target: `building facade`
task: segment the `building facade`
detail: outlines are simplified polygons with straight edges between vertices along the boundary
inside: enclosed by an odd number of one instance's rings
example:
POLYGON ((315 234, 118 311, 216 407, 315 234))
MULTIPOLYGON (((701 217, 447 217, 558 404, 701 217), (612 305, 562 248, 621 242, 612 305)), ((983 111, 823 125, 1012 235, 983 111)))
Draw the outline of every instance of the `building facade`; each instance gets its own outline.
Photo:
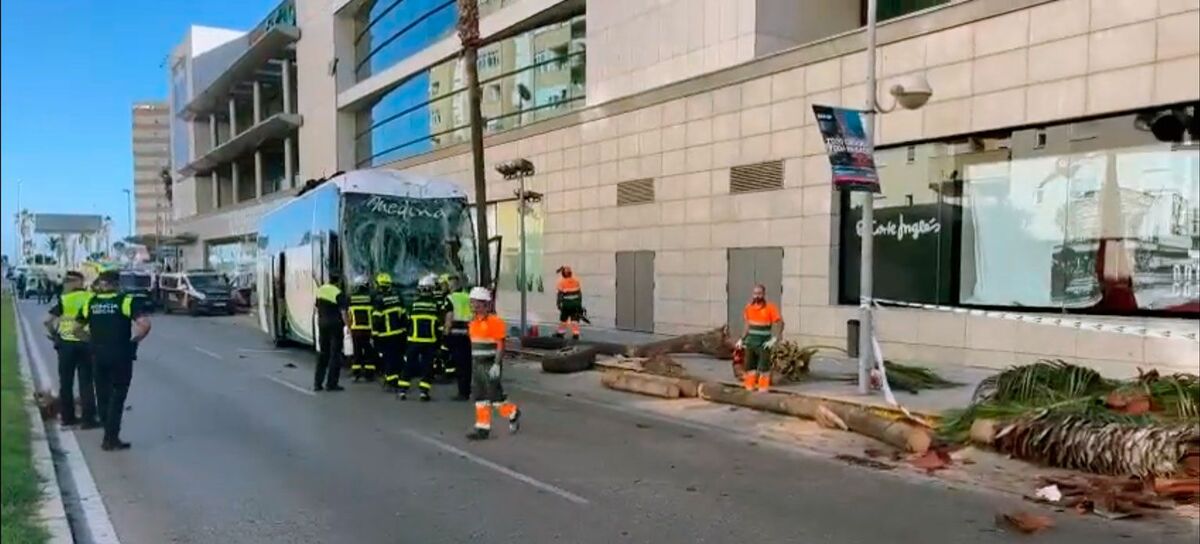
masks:
POLYGON ((170 111, 165 102, 138 102, 132 108, 133 191, 134 211, 134 233, 138 235, 171 234, 171 204, 168 197, 170 166, 170 141, 169 137, 170 111), (163 176, 164 171, 168 176, 166 183, 163 176))
MULTIPOLYGON (((739 311, 755 282, 781 303, 789 336, 805 343, 843 345, 857 308, 858 240, 869 229, 876 239, 876 297, 897 302, 979 309, 975 313, 887 307, 878 314, 878 330, 887 358, 996 367, 1047 357, 1083 362, 1115 375, 1135 374, 1137 366, 1195 370, 1200 293, 1200 151, 1197 146, 1196 105, 1200 98, 1200 3, 1195 0, 881 0, 877 74, 883 91, 904 77, 925 76, 934 92, 925 107, 880 115, 876 139, 882 185, 873 230, 858 224, 862 196, 832 191, 829 162, 810 107, 815 104, 859 108, 866 104, 864 0, 711 0, 482 0, 480 75, 483 91, 487 165, 524 157, 538 168, 528 183, 543 198, 528 214, 530 277, 516 279, 516 185, 488 168, 488 224, 505 239, 501 290, 529 286, 534 321, 554 321, 554 269, 568 263, 582 276, 588 312, 596 326, 672 334, 740 324, 739 311), (990 317, 981 311, 1036 314, 1085 322, 1080 326, 1051 326, 990 317), (1097 329, 1095 324, 1126 325, 1125 330, 1097 329)), ((299 96, 304 112, 299 154, 318 170, 391 168, 457 180, 472 192, 456 3, 412 0, 297 0, 299 96)), ((501 293, 501 313, 515 312, 515 294, 501 293)))

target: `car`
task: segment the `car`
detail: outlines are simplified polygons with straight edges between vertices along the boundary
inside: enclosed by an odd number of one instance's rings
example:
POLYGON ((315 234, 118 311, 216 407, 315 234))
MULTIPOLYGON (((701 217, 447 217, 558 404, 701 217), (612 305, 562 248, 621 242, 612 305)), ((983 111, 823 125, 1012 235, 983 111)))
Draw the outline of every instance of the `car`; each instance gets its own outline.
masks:
POLYGON ((135 297, 142 306, 149 310, 153 310, 155 305, 154 286, 154 277, 152 273, 148 271, 138 270, 123 270, 119 272, 119 286, 120 290, 135 297))
POLYGON ((214 314, 232 315, 235 311, 231 286, 226 276, 218 272, 204 269, 175 273, 166 273, 159 277, 159 301, 164 311, 168 313, 179 311, 193 315, 214 314))

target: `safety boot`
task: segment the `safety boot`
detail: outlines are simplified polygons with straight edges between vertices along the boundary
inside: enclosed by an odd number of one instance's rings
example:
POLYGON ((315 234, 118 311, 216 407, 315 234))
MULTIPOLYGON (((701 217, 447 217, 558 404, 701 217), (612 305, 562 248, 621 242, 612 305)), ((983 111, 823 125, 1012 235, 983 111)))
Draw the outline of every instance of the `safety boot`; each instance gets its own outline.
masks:
POLYGON ((467 440, 478 441, 485 440, 489 438, 490 433, 488 429, 475 428, 466 435, 467 440))

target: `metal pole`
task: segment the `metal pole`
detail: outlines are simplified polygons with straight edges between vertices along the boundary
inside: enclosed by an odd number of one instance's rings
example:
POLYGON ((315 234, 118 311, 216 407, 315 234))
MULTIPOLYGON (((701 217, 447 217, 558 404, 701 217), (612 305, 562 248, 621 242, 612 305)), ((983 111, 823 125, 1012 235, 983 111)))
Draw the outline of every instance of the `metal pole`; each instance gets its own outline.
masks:
POLYGON ((123 189, 123 191, 127 197, 127 212, 128 234, 131 238, 134 234, 134 230, 132 206, 132 191, 129 189, 123 189))
POLYGON ((23 217, 21 205, 21 180, 16 180, 17 192, 16 198, 17 204, 17 210, 14 233, 16 247, 13 249, 16 253, 14 257, 14 262, 16 266, 23 265, 24 242, 23 237, 23 217))
POLYGON ((527 255, 525 218, 527 210, 525 175, 519 175, 520 185, 519 216, 519 221, 520 263, 518 280, 520 284, 519 290, 520 294, 520 330, 522 336, 527 334, 527 300, 526 255, 527 255))
MULTIPOLYGON (((859 347, 858 393, 864 395, 869 393, 870 370, 873 366, 874 353, 873 348, 874 332, 872 306, 873 290, 874 192, 865 192, 861 218, 862 224, 860 266, 860 324, 859 347)), ((876 97, 877 85, 875 73, 876 65, 876 48, 877 0, 868 0, 867 5, 866 93, 867 97, 865 121, 865 137, 868 154, 874 155, 875 123, 877 108, 876 97)))

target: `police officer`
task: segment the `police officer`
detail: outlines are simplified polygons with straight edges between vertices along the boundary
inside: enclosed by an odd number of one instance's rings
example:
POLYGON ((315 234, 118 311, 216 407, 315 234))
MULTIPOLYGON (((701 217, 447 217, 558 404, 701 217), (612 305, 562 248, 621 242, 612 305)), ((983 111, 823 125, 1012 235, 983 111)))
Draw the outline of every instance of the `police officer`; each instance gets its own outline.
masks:
POLYGON ((78 318, 92 294, 83 289, 83 275, 78 272, 72 271, 66 273, 63 284, 64 292, 57 299, 44 323, 55 343, 58 359, 60 414, 63 426, 79 424, 81 429, 92 429, 98 427, 93 371, 94 367, 88 343, 84 339, 85 332, 78 322, 78 318), (82 422, 76 420, 74 388, 77 373, 82 408, 82 422))
POLYGON ((501 382, 502 371, 501 366, 506 335, 506 324, 492 311, 491 294, 487 288, 474 287, 469 294, 473 317, 468 325, 473 372, 472 390, 475 401, 475 426, 466 438, 473 440, 487 439, 490 433, 492 408, 497 408, 501 416, 508 420, 510 433, 519 431, 521 412, 514 403, 508 401, 501 382))
POLYGON ((445 337, 444 344, 448 353, 449 363, 447 372, 455 377, 457 388, 456 401, 466 401, 470 398, 471 376, 471 367, 470 342, 468 334, 468 324, 472 317, 469 294, 466 288, 461 285, 458 277, 452 275, 447 278, 447 294, 445 298, 448 308, 444 330, 448 331, 445 337))
POLYGON ((138 345, 151 331, 150 320, 133 296, 117 292, 118 276, 117 271, 105 271, 98 276, 93 285, 95 292, 83 307, 77 320, 87 326, 95 365, 95 378, 97 397, 105 431, 101 449, 107 451, 128 449, 131 444, 120 439, 121 424, 138 345))
POLYGON ((442 303, 435 294, 436 284, 436 276, 428 275, 419 279, 417 296, 410 305, 407 312, 409 333, 405 367, 402 379, 397 383, 400 390, 398 397, 402 400, 406 399, 414 379, 416 379, 422 401, 430 401, 432 364, 438 350, 445 316, 442 303))
POLYGON ((373 303, 372 332, 374 345, 379 355, 379 362, 383 375, 383 385, 386 390, 393 391, 397 389, 404 364, 406 323, 404 313, 405 309, 400 295, 394 288, 390 274, 380 272, 376 277, 376 290, 373 303))
POLYGON ((367 279, 361 276, 354 279, 353 290, 349 300, 348 314, 349 320, 348 326, 350 333, 353 351, 353 359, 351 363, 351 373, 354 381, 363 380, 374 381, 376 373, 376 354, 372 344, 372 336, 373 326, 372 319, 374 310, 372 297, 367 279))
POLYGON ((314 378, 314 391, 340 391, 344 389, 338 383, 343 355, 344 328, 347 322, 347 298, 338 285, 340 278, 336 273, 330 273, 328 281, 317 288, 316 299, 318 334, 318 355, 314 378))

